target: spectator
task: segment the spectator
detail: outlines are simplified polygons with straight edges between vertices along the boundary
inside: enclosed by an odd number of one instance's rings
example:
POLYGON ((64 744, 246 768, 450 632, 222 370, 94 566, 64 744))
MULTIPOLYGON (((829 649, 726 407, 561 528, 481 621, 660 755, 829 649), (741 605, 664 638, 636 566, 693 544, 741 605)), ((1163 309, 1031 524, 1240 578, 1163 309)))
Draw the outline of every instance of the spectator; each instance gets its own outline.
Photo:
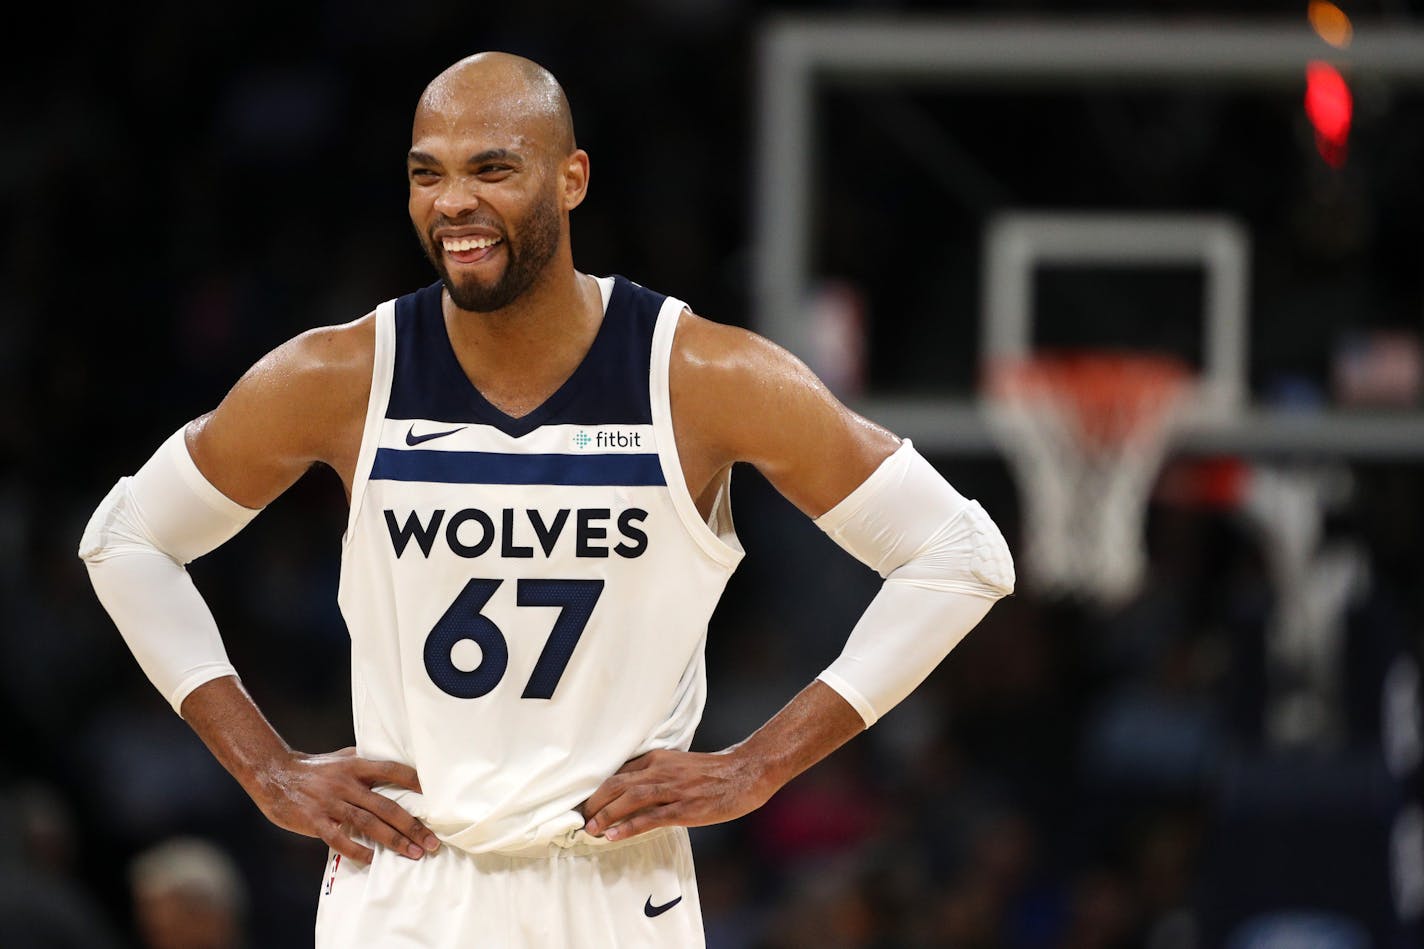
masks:
POLYGON ((239 949, 244 945, 243 926, 247 892, 233 859, 213 844, 194 838, 172 838, 136 857, 129 869, 136 922, 144 949, 239 949))

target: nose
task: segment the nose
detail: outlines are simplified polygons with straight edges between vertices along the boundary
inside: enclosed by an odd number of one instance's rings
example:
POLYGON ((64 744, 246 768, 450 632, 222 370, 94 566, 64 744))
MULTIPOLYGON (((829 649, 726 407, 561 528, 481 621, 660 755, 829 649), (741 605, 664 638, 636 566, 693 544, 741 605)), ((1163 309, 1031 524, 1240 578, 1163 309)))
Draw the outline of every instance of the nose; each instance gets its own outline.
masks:
POLYGON ((436 198, 434 207, 437 212, 450 219, 457 219, 466 213, 476 210, 480 204, 477 185, 474 179, 464 176, 451 176, 446 179, 436 198))

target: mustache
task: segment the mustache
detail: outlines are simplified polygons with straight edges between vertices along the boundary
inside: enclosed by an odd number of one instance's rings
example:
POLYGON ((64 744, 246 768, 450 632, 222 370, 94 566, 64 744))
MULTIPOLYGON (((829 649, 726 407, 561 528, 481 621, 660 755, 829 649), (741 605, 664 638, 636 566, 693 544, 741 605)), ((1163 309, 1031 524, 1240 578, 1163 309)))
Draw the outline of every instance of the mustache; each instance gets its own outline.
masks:
POLYGON ((482 227, 496 231, 502 238, 507 236, 500 222, 478 214, 472 214, 454 219, 442 216, 432 221, 427 232, 432 238, 437 230, 448 227, 482 227))

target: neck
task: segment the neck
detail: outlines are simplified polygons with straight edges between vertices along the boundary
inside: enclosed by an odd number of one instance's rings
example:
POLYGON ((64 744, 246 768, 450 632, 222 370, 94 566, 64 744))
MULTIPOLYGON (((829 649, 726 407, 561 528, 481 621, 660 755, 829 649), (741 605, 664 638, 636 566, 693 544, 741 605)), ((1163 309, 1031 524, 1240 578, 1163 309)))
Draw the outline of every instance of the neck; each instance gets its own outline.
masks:
POLYGON ((447 331, 457 357, 472 383, 495 405, 515 416, 543 402, 572 372, 587 353, 603 317, 600 292, 595 280, 574 270, 570 254, 559 254, 536 282, 514 302, 498 311, 476 312, 460 310, 443 290, 442 305, 447 331))

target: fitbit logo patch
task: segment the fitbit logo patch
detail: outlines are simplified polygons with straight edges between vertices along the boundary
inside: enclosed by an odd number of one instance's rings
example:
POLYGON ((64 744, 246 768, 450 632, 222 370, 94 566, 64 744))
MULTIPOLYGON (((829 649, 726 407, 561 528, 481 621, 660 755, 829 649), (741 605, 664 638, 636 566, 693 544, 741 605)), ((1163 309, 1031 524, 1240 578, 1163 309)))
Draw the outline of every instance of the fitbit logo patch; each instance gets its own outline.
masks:
POLYGON ((573 445, 580 451, 591 447, 596 450, 627 449, 643 448, 642 437, 643 433, 635 431, 622 431, 615 429, 600 429, 591 434, 581 429, 572 436, 573 445))

